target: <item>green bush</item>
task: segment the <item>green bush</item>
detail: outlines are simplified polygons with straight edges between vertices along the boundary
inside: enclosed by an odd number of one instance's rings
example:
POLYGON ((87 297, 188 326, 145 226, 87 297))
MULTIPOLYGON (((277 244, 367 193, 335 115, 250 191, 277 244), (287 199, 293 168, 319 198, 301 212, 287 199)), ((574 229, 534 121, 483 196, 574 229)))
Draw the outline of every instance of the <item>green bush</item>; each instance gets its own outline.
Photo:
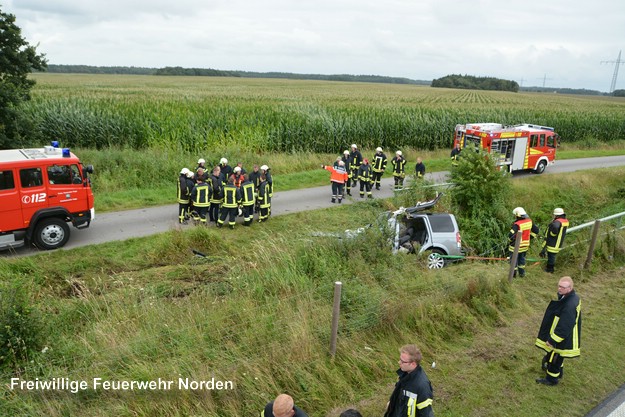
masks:
POLYGON ((17 369, 31 357, 33 352, 40 351, 42 344, 42 329, 39 311, 30 306, 30 300, 24 287, 13 284, 4 284, 1 289, 0 306, 0 368, 8 368, 17 369))

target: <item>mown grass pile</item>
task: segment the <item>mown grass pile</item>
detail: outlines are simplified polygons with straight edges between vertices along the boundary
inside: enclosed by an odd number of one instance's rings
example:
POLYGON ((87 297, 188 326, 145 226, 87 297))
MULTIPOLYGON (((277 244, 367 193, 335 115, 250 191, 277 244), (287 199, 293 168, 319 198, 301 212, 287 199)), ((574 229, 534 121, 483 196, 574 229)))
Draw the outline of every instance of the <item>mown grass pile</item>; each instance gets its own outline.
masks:
POLYGON ((625 127, 622 122, 625 100, 611 97, 571 97, 555 95, 438 89, 409 85, 205 77, 175 77, 36 74, 37 85, 25 110, 37 128, 39 136, 30 138, 31 144, 56 140, 73 147, 94 148, 119 147, 201 153, 207 150, 240 148, 255 152, 281 152, 304 151, 320 153, 333 153, 354 143, 371 150, 380 145, 386 149, 414 148, 431 150, 450 147, 454 128, 457 123, 494 122, 506 124, 531 123, 555 127, 565 142, 609 142, 625 139, 625 127))
MULTIPOLYGON (((566 237, 569 247, 558 256, 558 273, 573 275, 582 298, 585 317, 581 360, 570 361, 558 397, 532 382, 540 375, 540 353, 532 344, 546 304, 556 290, 557 277, 542 272, 538 263, 528 265, 528 279, 507 283, 507 263, 464 263, 433 272, 426 269, 424 260, 408 255, 391 256, 385 239, 375 227, 354 239, 313 236, 312 231, 335 232, 373 222, 379 212, 423 196, 406 194, 395 200, 370 202, 273 218, 262 227, 238 228, 231 232, 202 227, 184 231, 173 230, 161 235, 5 261, 0 265, 2 289, 19 284, 28 289, 25 304, 41 328, 26 357, 2 364, 0 415, 181 416, 185 415, 238 416, 258 415, 263 405, 281 391, 289 392, 311 417, 336 416, 340 410, 354 405, 366 415, 381 415, 393 385, 399 345, 416 342, 424 351, 425 365, 435 388, 436 415, 453 416, 549 415, 566 408, 568 415, 581 415, 623 381, 625 353, 619 347, 625 343, 625 280, 619 267, 625 264, 625 243, 621 232, 611 232, 598 246, 591 271, 578 269, 585 258, 589 231, 566 237), (186 379, 234 381, 234 390, 214 391, 177 389, 157 391, 85 390, 75 394, 64 391, 30 392, 10 390, 5 382, 15 376, 29 380, 59 377, 90 381, 94 378, 137 381, 186 379), (343 281, 338 353, 333 360, 328 354, 334 281, 343 281), (206 254, 208 258, 193 257, 192 248, 206 254)), ((625 209, 620 193, 622 168, 595 172, 533 178, 525 183, 514 181, 510 206, 522 205, 544 226, 555 203, 565 207, 573 224, 625 209)))

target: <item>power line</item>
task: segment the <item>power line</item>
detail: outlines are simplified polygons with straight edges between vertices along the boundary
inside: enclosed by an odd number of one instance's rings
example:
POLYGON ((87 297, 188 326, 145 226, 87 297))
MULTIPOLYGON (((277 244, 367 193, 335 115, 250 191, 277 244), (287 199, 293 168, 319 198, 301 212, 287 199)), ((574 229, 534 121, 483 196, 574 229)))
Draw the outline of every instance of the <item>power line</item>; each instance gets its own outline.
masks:
POLYGON ((610 89, 609 93, 613 93, 615 89, 620 65, 621 64, 625 63, 625 60, 621 60, 621 51, 620 50, 618 56, 616 60, 608 61, 601 61, 601 64, 615 64, 615 67, 613 75, 610 89))

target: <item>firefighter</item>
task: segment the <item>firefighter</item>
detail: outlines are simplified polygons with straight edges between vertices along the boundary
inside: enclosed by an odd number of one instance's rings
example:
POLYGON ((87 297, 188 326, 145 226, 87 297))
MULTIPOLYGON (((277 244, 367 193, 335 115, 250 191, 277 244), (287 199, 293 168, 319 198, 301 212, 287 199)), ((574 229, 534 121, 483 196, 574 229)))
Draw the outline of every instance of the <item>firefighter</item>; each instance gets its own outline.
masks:
POLYGON ((351 180, 349 179, 350 169, 350 153, 347 149, 343 153, 343 158, 342 156, 341 160, 344 164, 344 168, 348 174, 348 179, 345 183, 345 186, 343 192, 343 197, 345 197, 345 193, 350 196, 351 196, 351 180))
POLYGON ((243 180, 241 187, 241 195, 242 199, 241 202, 243 213, 244 222, 243 225, 245 226, 249 226, 252 224, 254 213, 254 206, 256 201, 255 194, 254 184, 248 177, 242 174, 243 180))
POLYGON ((456 142, 455 147, 452 149, 450 157, 451 155, 452 166, 457 166, 461 151, 460 144, 459 142, 456 142))
POLYGON ((249 179, 254 185, 255 202, 254 209, 254 213, 258 212, 259 210, 257 196, 258 198, 258 190, 260 183, 260 178, 261 174, 259 170, 259 165, 255 164, 251 173, 246 178, 250 177, 249 178, 249 179))
POLYGON ((238 167, 241 173, 241 175, 247 175, 247 171, 243 168, 243 164, 242 162, 238 162, 236 167, 234 168, 238 167))
POLYGON ((422 161, 422 158, 418 157, 417 162, 415 166, 415 178, 418 179, 423 179, 425 175, 426 170, 425 166, 422 161))
POLYGON ((376 152, 373 158, 372 172, 373 174, 373 183, 375 186, 376 190, 380 190, 381 179, 383 175, 386 168, 387 162, 387 158, 383 151, 382 147, 377 147, 376 152))
POLYGON ((212 185, 206 182, 203 176, 196 177, 196 184, 191 193, 191 199, 194 209, 194 220, 205 226, 207 225, 206 215, 209 209, 212 192, 212 185))
POLYGON ((391 161, 393 168, 394 186, 394 190, 397 191, 402 190, 405 176, 405 168, 406 160, 403 158, 402 151, 398 150, 395 157, 391 161))
POLYGON ((241 190, 234 185, 234 176, 231 176, 223 190, 224 192, 224 197, 222 206, 220 212, 220 216, 217 222, 217 227, 222 227, 227 217, 229 219, 229 224, 230 229, 234 229, 238 212, 238 208, 241 203, 241 190))
POLYGON ((566 234, 569 224, 569 222, 562 208, 555 208, 553 212, 553 220, 549 225, 546 231, 540 256, 543 258, 547 255, 547 263, 545 271, 553 274, 554 270, 556 257, 563 245, 566 234))
POLYGON ((343 188, 345 184, 349 183, 349 176, 345 168, 345 163, 341 160, 336 168, 334 166, 330 167, 330 166, 321 165, 322 169, 328 170, 331 174, 331 184, 332 194, 331 203, 335 203, 338 198, 338 203, 342 203, 343 193, 343 188))
POLYGON ((233 170, 233 174, 230 177, 234 179, 234 185, 239 189, 244 179, 244 175, 240 166, 236 166, 233 170))
MULTIPOLYGON (((268 192, 269 202, 273 196, 273 189, 274 191, 272 176, 270 172, 270 168, 266 165, 262 165, 260 168, 261 172, 261 174, 265 174, 265 179, 267 183, 268 187, 268 192)), ((268 208, 268 214, 267 218, 271 213, 271 206, 270 202, 267 208, 268 208)))
POLYGON ((356 186, 358 178, 358 170, 362 163, 363 159, 362 155, 358 149, 356 144, 351 144, 351 152, 349 156, 349 163, 350 161, 349 169, 350 175, 352 182, 351 186, 354 187, 356 186))
POLYGON ((271 207, 271 193, 270 191, 271 187, 267 179, 267 176, 263 173, 261 176, 261 182, 259 188, 259 193, 258 195, 260 212, 259 217, 259 223, 268 220, 269 218, 271 207))
POLYGON ((198 164, 195 170, 196 174, 200 168, 201 169, 202 169, 205 176, 205 181, 208 177, 208 173, 209 171, 207 167, 206 168, 206 163, 205 159, 201 158, 199 159, 198 160, 198 164))
POLYGON ((362 164, 358 170, 358 178, 360 182, 360 198, 364 198, 365 194, 365 189, 368 198, 372 198, 372 191, 371 193, 372 185, 372 170, 368 159, 364 159, 362 164))
POLYGON ((180 172, 177 185, 177 198, 179 205, 179 210, 178 215, 180 224, 187 224, 190 215, 191 201, 191 192, 195 184, 191 178, 193 174, 188 168, 183 168, 180 172))
POLYGON ((216 166, 213 170, 210 179, 212 185, 213 191, 211 195, 209 211, 209 220, 212 222, 217 223, 219 217, 219 213, 221 205, 223 201, 224 194, 223 193, 223 180, 222 182, 220 167, 216 166))
POLYGON ((517 260, 514 271, 514 275, 516 278, 517 272, 520 278, 525 276, 526 255, 529 249, 531 236, 537 237, 539 232, 538 228, 532 221, 522 207, 518 207, 513 210, 515 218, 509 233, 509 255, 511 260, 514 251, 517 233, 521 233, 521 240, 517 260))
POLYGON ((227 159, 222 157, 220 160, 219 168, 220 167, 223 185, 225 186, 230 176, 232 175, 233 171, 232 167, 228 165, 228 161, 227 159))

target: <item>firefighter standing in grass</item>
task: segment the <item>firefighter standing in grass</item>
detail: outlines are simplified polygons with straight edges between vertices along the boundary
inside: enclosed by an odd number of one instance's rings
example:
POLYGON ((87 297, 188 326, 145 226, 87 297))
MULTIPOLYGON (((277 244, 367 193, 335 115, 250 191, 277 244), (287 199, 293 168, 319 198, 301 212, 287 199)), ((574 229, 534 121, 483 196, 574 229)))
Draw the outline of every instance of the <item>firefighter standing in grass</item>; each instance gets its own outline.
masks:
POLYGON ((358 179, 358 170, 362 164, 363 158, 361 153, 358 149, 356 144, 351 144, 351 152, 349 156, 349 160, 350 164, 349 167, 349 171, 352 182, 351 186, 354 187, 356 186, 358 179))
POLYGON ((345 184, 349 184, 350 179, 348 174, 345 168, 345 164, 342 160, 338 162, 338 167, 321 165, 322 169, 328 170, 331 174, 331 182, 332 194, 331 203, 335 203, 338 198, 338 204, 342 203, 343 193, 343 188, 345 184))
POLYGON ((406 160, 403 158, 402 151, 398 150, 395 157, 391 161, 393 168, 394 186, 394 190, 397 191, 402 190, 405 177, 405 168, 406 160))
POLYGON ((219 216, 219 212, 221 205, 223 201, 223 185, 219 165, 213 169, 213 170, 209 180, 212 186, 213 191, 211 195, 210 201, 209 212, 209 220, 212 222, 217 223, 219 216))
POLYGON ((267 217, 265 220, 269 219, 268 218, 271 214, 271 205, 270 201, 273 196, 273 181, 272 176, 270 172, 270 168, 266 165, 262 165, 260 168, 261 174, 265 174, 265 180, 267 183, 268 189, 267 187, 268 195, 268 204, 267 208, 268 212, 267 217))
POLYGON ((206 163, 205 159, 201 158, 198 160, 198 164, 195 170, 196 174, 200 168, 202 170, 204 177, 205 180, 208 179, 208 173, 209 171, 207 167, 206 168, 206 163))
POLYGON ((222 206, 220 212, 220 216, 216 226, 222 227, 225 222, 226 218, 230 218, 228 224, 231 229, 234 229, 238 212, 238 208, 241 202, 241 190, 234 185, 234 177, 232 176, 228 179, 228 184, 224 188, 224 197, 222 206))
POLYGON ((343 153, 343 158, 342 156, 341 160, 343 163, 344 168, 348 174, 348 179, 346 180, 344 189, 343 196, 345 196, 345 193, 350 196, 351 196, 351 180, 349 177, 350 157, 350 153, 347 149, 343 153))
POLYGON ((517 260, 514 271, 515 278, 518 272, 519 277, 524 277, 525 275, 526 255, 529 249, 531 236, 536 237, 538 236, 539 231, 538 227, 534 224, 522 207, 518 207, 513 210, 515 218, 509 233, 509 254, 511 262, 512 260, 512 255, 514 251, 517 234, 521 232, 521 240, 517 260))
POLYGON ((210 183, 207 183, 203 176, 198 176, 196 179, 196 184, 191 193, 191 199, 194 209, 193 214, 193 218, 196 222, 198 221, 205 226, 207 225, 206 215, 209 209, 212 192, 212 187, 210 183))
POLYGON ((458 165, 458 161, 460 157, 461 152, 460 143, 456 142, 455 146, 452 150, 450 156, 451 156, 452 166, 456 166, 458 165))
POLYGON ((232 167, 228 164, 228 160, 225 158, 221 158, 220 161, 219 167, 222 178, 222 182, 224 186, 226 185, 230 176, 232 175, 233 171, 232 167))
POLYGON ((256 200, 255 196, 254 183, 247 178, 247 176, 243 175, 243 181, 241 187, 241 196, 242 198, 241 203, 243 211, 244 226, 249 226, 252 224, 254 213, 254 207, 256 200))
POLYGON ((541 258, 547 256, 547 263, 545 271, 553 274, 554 270, 556 257, 563 245, 567 230, 569 226, 569 222, 562 208, 555 208, 553 212, 553 220, 548 227, 540 254, 541 258))
POLYGON ((418 179, 423 179, 425 175, 426 170, 425 166, 422 161, 422 158, 418 157, 417 162, 415 166, 415 178, 418 179))
POLYGON ((194 183, 192 179, 193 173, 187 168, 183 168, 180 173, 177 186, 177 198, 179 205, 179 210, 178 215, 180 224, 186 224, 190 214, 191 201, 190 203, 191 192, 194 186, 194 183))
POLYGON ((358 178, 360 182, 360 197, 364 199, 365 193, 365 189, 368 198, 372 198, 372 191, 371 193, 372 186, 372 170, 370 165, 368 159, 364 159, 362 164, 358 170, 358 178))
POLYGON ((267 180, 267 176, 263 173, 261 177, 258 195, 260 213, 259 216, 259 223, 268 220, 270 215, 271 205, 271 186, 267 180))
POLYGON ((547 352, 542 361, 542 369, 547 372, 545 377, 537 379, 536 383, 547 385, 557 385, 563 374, 563 364, 564 358, 572 358, 580 356, 581 334, 582 317, 581 312, 581 302, 573 287, 573 281, 571 277, 566 276, 561 278, 558 283, 558 299, 550 302, 543 317, 535 345, 547 352))
POLYGON ((387 158, 383 151, 382 147, 378 147, 375 154, 373 158, 372 170, 373 174, 373 184, 376 190, 380 190, 381 179, 383 175, 386 168, 387 162, 387 158))

